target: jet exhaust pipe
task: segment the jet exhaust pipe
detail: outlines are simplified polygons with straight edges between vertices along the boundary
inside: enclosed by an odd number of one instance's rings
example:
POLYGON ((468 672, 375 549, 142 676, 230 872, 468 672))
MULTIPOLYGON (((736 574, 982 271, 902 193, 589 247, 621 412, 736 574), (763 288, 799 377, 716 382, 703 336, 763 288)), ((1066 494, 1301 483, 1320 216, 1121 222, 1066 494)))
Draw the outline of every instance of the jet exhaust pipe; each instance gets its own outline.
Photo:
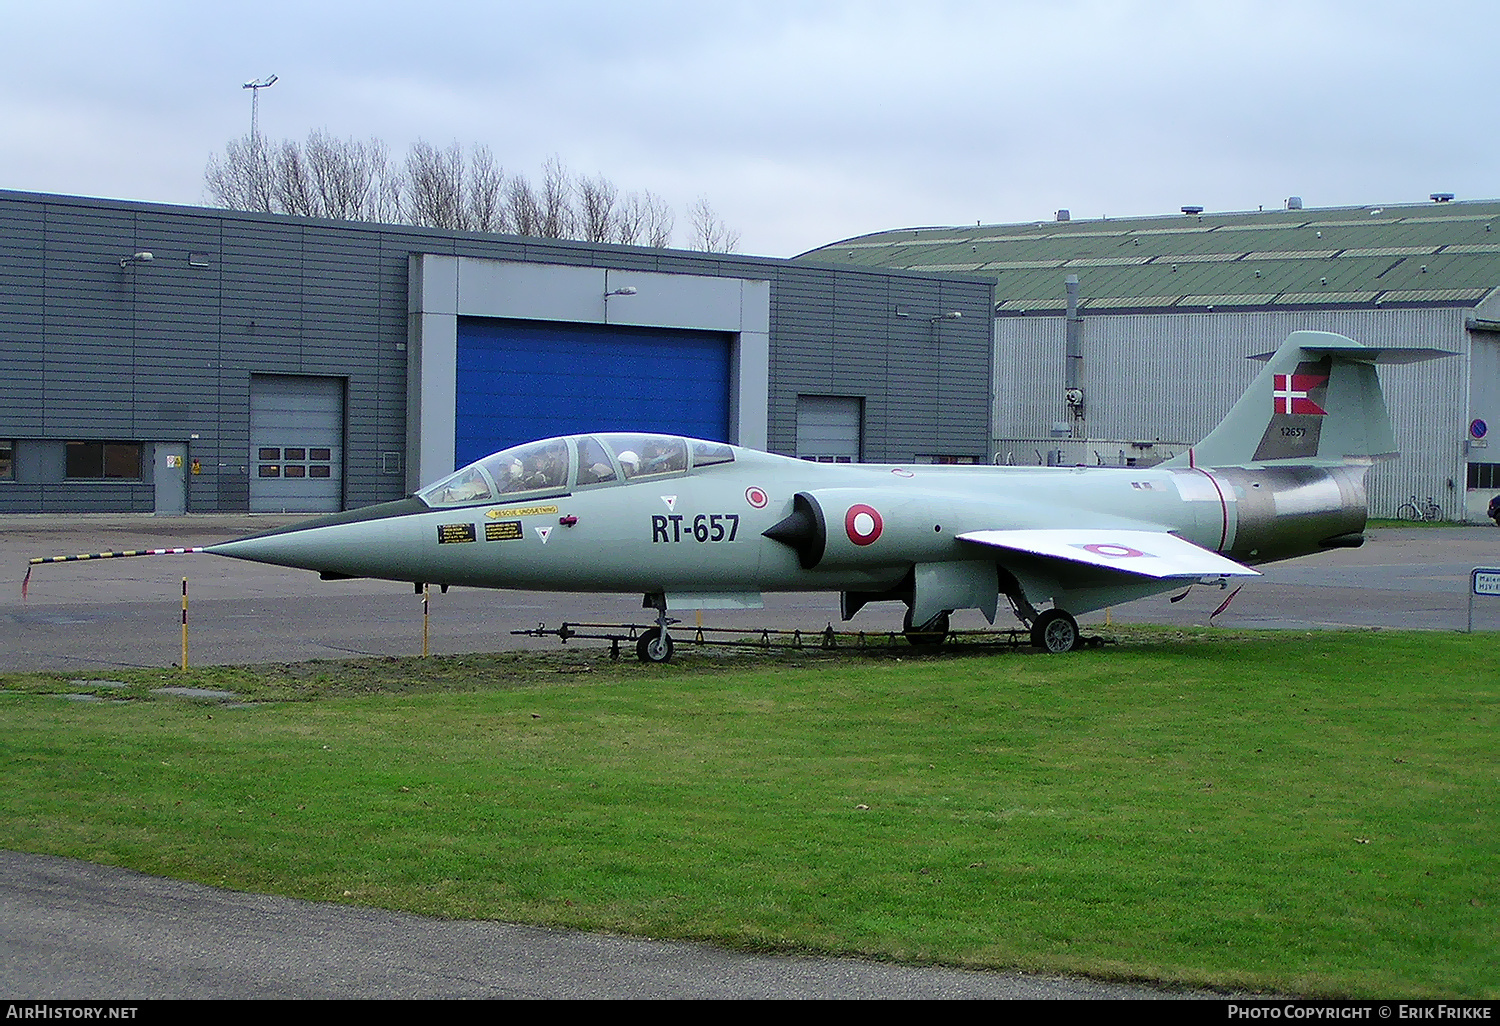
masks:
POLYGON ((1231 558, 1250 565, 1301 555, 1333 547, 1355 547, 1362 544, 1367 519, 1366 464, 1327 468, 1318 467, 1214 468, 1212 475, 1232 489, 1237 523, 1233 540, 1225 554, 1231 558))

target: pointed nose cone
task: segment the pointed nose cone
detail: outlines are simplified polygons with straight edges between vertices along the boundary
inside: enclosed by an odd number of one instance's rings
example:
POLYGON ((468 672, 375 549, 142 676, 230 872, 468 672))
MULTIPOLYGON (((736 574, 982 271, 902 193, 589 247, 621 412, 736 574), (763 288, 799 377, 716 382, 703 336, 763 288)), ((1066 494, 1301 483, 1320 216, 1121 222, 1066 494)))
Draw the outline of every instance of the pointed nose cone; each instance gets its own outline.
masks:
MULTIPOLYGON (((401 500, 375 505, 315 519, 308 522, 205 547, 205 551, 217 555, 314 571, 337 576, 387 576, 378 553, 386 550, 395 522, 406 517, 429 512, 431 508, 414 496, 401 500)), ((389 568, 392 575, 402 579, 407 575, 399 572, 399 558, 391 560, 389 568)))

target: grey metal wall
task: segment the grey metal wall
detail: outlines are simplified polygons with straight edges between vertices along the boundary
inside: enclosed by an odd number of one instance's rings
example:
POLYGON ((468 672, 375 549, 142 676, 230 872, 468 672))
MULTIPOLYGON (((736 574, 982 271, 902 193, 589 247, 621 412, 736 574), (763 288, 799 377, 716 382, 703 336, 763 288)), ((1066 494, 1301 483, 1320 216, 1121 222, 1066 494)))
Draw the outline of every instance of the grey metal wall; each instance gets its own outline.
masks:
MULTIPOLYGON (((1381 377, 1402 459, 1377 465, 1370 474, 1371 506, 1376 516, 1390 516, 1411 494, 1434 497, 1449 517, 1460 519, 1463 511, 1470 337, 1463 324, 1468 308, 1329 310, 1085 316, 1083 343, 1089 434, 1096 438, 1198 441, 1216 425, 1261 367, 1245 357, 1277 348, 1293 330, 1332 330, 1365 344, 1432 347, 1459 353, 1458 357, 1408 366, 1381 367, 1381 377)), ((1063 316, 996 318, 995 426, 997 438, 1045 436, 1050 425, 1062 417, 1064 322, 1063 316)))
POLYGON ((347 380, 345 500, 350 507, 396 497, 405 490, 401 469, 384 456, 405 450, 408 257, 415 253, 765 279, 773 284, 768 446, 784 453, 795 448, 795 402, 799 392, 858 396, 866 400, 865 458, 906 461, 918 452, 987 450, 991 346, 991 283, 900 272, 843 270, 766 259, 528 239, 0 191, 0 438, 34 440, 16 450, 17 481, 0 482, 0 511, 150 510, 154 497, 149 473, 139 483, 45 480, 46 444, 72 439, 186 442, 199 471, 189 476, 188 510, 245 510, 249 502, 249 382, 255 373, 342 377, 347 380), (143 249, 154 254, 153 262, 120 268, 120 259, 143 249), (950 309, 964 314, 958 321, 931 321, 950 309))
POLYGON ((791 455, 796 449, 796 402, 798 394, 839 395, 864 399, 863 459, 872 462, 910 461, 919 453, 985 454, 989 444, 987 417, 992 354, 991 283, 898 275, 877 276, 807 265, 782 265, 773 283, 770 449, 791 455), (959 319, 940 319, 953 310, 963 314, 959 319))

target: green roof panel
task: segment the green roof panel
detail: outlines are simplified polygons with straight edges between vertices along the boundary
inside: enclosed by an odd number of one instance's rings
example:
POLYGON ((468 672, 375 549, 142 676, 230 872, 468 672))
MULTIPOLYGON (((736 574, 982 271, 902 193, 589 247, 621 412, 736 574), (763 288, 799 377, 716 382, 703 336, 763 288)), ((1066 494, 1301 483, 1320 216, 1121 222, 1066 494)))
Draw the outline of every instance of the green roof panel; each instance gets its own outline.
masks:
POLYGON ((1085 305, 1092 310, 1222 306, 1333 305, 1392 303, 1454 305, 1471 303, 1500 283, 1500 201, 1469 201, 1414 205, 1248 212, 892 230, 834 243, 793 258, 802 261, 994 277, 999 312, 1062 308, 1066 275, 1078 274, 1085 305))

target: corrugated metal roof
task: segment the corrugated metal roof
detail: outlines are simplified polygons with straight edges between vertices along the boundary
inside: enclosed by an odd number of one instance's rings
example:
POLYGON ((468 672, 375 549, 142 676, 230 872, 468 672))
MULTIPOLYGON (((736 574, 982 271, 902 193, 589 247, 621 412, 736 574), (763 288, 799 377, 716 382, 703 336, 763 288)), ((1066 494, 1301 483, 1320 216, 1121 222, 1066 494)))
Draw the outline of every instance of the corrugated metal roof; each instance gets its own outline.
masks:
POLYGON ((964 227, 933 227, 896 230, 833 243, 793 258, 797 260, 922 271, 971 273, 995 278, 997 311, 1012 312, 1061 309, 1065 275, 1078 273, 1084 302, 1091 310, 1187 307, 1425 304, 1454 305, 1473 303, 1500 283, 1500 200, 1415 205, 1289 210, 964 227))

